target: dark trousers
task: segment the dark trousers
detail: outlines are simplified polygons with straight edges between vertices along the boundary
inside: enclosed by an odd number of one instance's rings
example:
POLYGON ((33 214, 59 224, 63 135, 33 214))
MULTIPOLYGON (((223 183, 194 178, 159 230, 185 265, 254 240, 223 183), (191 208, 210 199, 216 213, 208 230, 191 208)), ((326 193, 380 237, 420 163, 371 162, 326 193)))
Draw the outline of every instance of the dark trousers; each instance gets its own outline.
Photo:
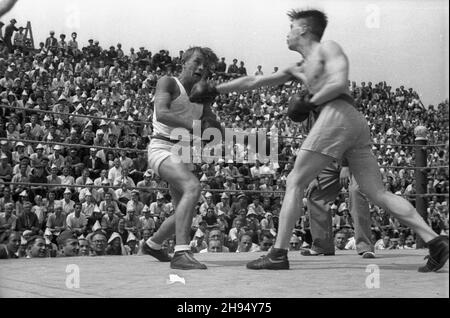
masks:
MULTIPOLYGON (((334 201, 339 194, 341 189, 339 178, 340 171, 337 167, 329 166, 322 171, 318 176, 319 182, 319 187, 312 192, 307 202, 307 206, 310 213, 310 224, 312 240, 312 249, 319 253, 334 254, 335 250, 334 241, 334 237, 331 214, 328 210, 328 204, 334 201)), ((374 249, 370 239, 371 235, 371 222, 368 202, 364 194, 361 193, 355 179, 352 177, 349 187, 350 203, 350 213, 354 221, 356 246, 357 246, 357 252, 361 254, 367 251, 373 251, 374 249)))

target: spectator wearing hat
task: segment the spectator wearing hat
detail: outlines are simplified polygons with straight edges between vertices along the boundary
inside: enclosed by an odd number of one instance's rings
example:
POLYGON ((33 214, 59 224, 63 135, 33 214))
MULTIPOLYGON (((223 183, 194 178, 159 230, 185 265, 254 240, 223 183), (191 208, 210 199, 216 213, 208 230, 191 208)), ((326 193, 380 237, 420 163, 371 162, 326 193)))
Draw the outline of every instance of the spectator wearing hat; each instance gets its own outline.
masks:
POLYGON ((101 186, 103 187, 97 190, 96 188, 97 198, 96 196, 96 201, 100 202, 105 200, 105 197, 107 193, 111 195, 112 202, 113 201, 117 201, 118 199, 115 191, 113 190, 115 189, 110 188, 109 180, 108 179, 103 179, 101 182, 101 186))
POLYGON ((214 212, 215 210, 215 205, 213 201, 213 195, 209 192, 208 191, 205 195, 205 200, 201 205, 199 210, 201 215, 204 216, 206 216, 207 210, 208 208, 212 208, 214 212))
POLYGON ((136 211, 133 207, 129 207, 126 211, 127 212, 124 218, 123 218, 125 222, 125 229, 129 232, 131 232, 137 236, 141 235, 140 234, 141 228, 141 224, 139 218, 136 213, 136 211))
POLYGON ((151 213, 154 217, 156 222, 156 218, 161 218, 161 217, 169 214, 170 213, 169 208, 168 206, 164 204, 165 196, 160 192, 157 193, 156 202, 151 203, 149 208, 151 213))
POLYGON ((58 171, 61 171, 62 169, 65 165, 65 158, 62 154, 63 147, 59 145, 55 145, 53 148, 54 152, 48 156, 50 162, 49 162, 51 166, 54 165, 57 167, 58 171))
POLYGON ((65 188, 65 189, 63 192, 63 198, 59 201, 61 204, 63 209, 63 213, 64 213, 67 215, 73 212, 75 207, 75 203, 72 199, 71 201, 72 195, 72 193, 70 189, 69 188, 65 188))
POLYGON ((117 232, 113 232, 109 239, 108 240, 108 246, 106 249, 106 255, 127 255, 127 251, 124 246, 122 239, 122 238, 117 232))
POLYGON ((264 218, 260 221, 261 229, 263 231, 269 232, 271 230, 276 230, 273 220, 273 214, 269 212, 267 212, 264 214, 264 218))
POLYGON ((63 189, 59 186, 61 184, 61 180, 57 174, 58 172, 58 167, 54 164, 53 164, 50 169, 50 175, 47 176, 47 183, 49 184, 53 184, 56 186, 48 186, 49 191, 53 191, 57 193, 57 197, 59 198, 61 194, 59 191, 63 189))
POLYGON ((12 152, 12 162, 14 165, 20 163, 20 158, 24 157, 25 156, 29 156, 29 149, 26 148, 24 143, 20 142, 17 142, 15 146, 15 151, 12 152))
POLYGON ((195 233, 194 237, 191 241, 189 245, 192 252, 195 253, 199 253, 200 251, 208 248, 208 246, 205 240, 205 236, 204 233, 200 232, 196 233, 195 233))
POLYGON ((84 168, 82 172, 82 175, 75 180, 75 185, 78 186, 78 191, 81 190, 84 185, 88 184, 88 182, 91 184, 93 184, 93 182, 91 178, 90 177, 90 171, 86 168, 84 168))
POLYGON ((139 219, 141 227, 141 231, 148 230, 150 230, 152 235, 155 230, 156 230, 156 224, 152 214, 149 207, 145 205, 142 211, 142 216, 139 217, 139 219))
POLYGON ((34 167, 37 165, 42 163, 42 159, 44 156, 44 147, 42 144, 38 144, 36 147, 36 152, 30 155, 31 167, 35 168, 34 167))
POLYGON ((139 188, 139 196, 143 204, 149 206, 152 200, 152 197, 153 191, 147 189, 153 187, 152 176, 153 175, 152 171, 148 170, 143 174, 143 180, 137 182, 137 188, 139 188))
POLYGON ((66 218, 67 230, 71 231, 73 235, 77 237, 83 234, 84 236, 86 233, 87 219, 85 215, 81 213, 82 209, 82 204, 80 203, 76 203, 74 207, 73 212, 69 213, 66 218))
POLYGON ((109 185, 109 181, 107 177, 108 171, 104 169, 103 168, 100 172, 99 177, 98 176, 95 180, 94 178, 94 185, 97 186, 109 185))
POLYGON ((255 194, 254 196, 253 194, 253 203, 251 203, 248 207, 248 211, 252 210, 255 213, 258 220, 263 218, 266 212, 260 202, 260 198, 259 195, 255 194))
POLYGON ((221 201, 216 204, 216 211, 220 211, 224 212, 224 213, 227 218, 231 217, 230 212, 231 214, 230 198, 228 194, 224 192, 221 196, 221 201))

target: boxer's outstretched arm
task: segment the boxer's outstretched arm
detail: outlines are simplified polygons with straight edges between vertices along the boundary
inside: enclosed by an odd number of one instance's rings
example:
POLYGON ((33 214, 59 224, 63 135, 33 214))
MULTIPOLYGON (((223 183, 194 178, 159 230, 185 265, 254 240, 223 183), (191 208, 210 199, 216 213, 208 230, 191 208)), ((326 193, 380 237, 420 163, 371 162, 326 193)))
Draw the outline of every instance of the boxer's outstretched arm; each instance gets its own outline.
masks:
POLYGON ((0 17, 1 17, 6 13, 10 11, 13 6, 14 6, 17 1, 18 0, 4 0, 0 1, 0 17))
POLYGON ((319 91, 315 93, 310 102, 316 105, 320 105, 339 96, 339 95, 347 92, 348 74, 349 66, 347 57, 338 44, 332 41, 327 41, 322 44, 321 53, 324 60, 324 76, 326 76, 326 82, 319 91))
POLYGON ((247 76, 243 77, 224 83, 217 85, 216 88, 220 94, 234 92, 241 92, 250 90, 265 86, 274 86, 282 84, 292 79, 293 77, 289 69, 287 69, 275 73, 270 75, 256 76, 247 76))

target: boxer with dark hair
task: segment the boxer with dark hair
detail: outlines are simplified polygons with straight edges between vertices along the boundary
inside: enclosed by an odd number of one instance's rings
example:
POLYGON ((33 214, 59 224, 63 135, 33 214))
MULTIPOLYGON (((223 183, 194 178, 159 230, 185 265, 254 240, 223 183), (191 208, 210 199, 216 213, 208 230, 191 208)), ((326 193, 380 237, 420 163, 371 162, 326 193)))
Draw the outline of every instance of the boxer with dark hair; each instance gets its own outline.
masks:
MULTIPOLYGON (((436 271, 444 266, 449 256, 448 237, 437 235, 428 225, 413 206, 407 200, 388 191, 384 187, 378 163, 371 149, 371 138, 367 120, 355 107, 348 88, 349 61, 346 55, 338 43, 331 41, 320 41, 327 25, 327 16, 319 10, 293 10, 287 14, 291 20, 290 29, 287 38, 288 48, 299 53, 303 58, 302 62, 287 69, 267 76, 247 76, 204 90, 208 99, 218 93, 240 92, 254 89, 264 86, 277 86, 293 79, 300 80, 306 87, 309 93, 300 98, 292 107, 300 109, 304 112, 314 111, 318 113, 317 119, 297 155, 294 168, 287 178, 286 192, 280 214, 278 235, 274 246, 266 256, 246 264, 248 269, 290 269, 287 254, 292 230, 302 211, 304 191, 313 179, 334 160, 340 161, 345 157, 348 161, 350 171, 359 185, 362 192, 376 205, 388 211, 403 224, 409 227, 423 239, 429 248, 430 255, 425 266, 418 268, 422 272, 436 271)), ((202 93, 194 89, 195 94, 190 96, 192 100, 200 100, 202 93)))

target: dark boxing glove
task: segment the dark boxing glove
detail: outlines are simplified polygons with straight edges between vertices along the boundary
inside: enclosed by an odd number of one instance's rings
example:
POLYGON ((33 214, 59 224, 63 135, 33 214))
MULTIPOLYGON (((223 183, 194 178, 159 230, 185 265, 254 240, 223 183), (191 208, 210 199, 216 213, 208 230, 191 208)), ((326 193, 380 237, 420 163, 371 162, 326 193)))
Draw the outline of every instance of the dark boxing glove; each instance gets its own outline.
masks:
POLYGON ((205 80, 201 80, 192 87, 191 92, 189 98, 190 101, 194 103, 202 103, 200 104, 208 103, 212 102, 219 93, 214 85, 208 84, 205 80))
POLYGON ((309 118, 310 112, 316 108, 316 105, 309 101, 312 96, 304 93, 293 96, 289 102, 288 107, 287 114, 290 119, 295 122, 302 122, 309 118))

